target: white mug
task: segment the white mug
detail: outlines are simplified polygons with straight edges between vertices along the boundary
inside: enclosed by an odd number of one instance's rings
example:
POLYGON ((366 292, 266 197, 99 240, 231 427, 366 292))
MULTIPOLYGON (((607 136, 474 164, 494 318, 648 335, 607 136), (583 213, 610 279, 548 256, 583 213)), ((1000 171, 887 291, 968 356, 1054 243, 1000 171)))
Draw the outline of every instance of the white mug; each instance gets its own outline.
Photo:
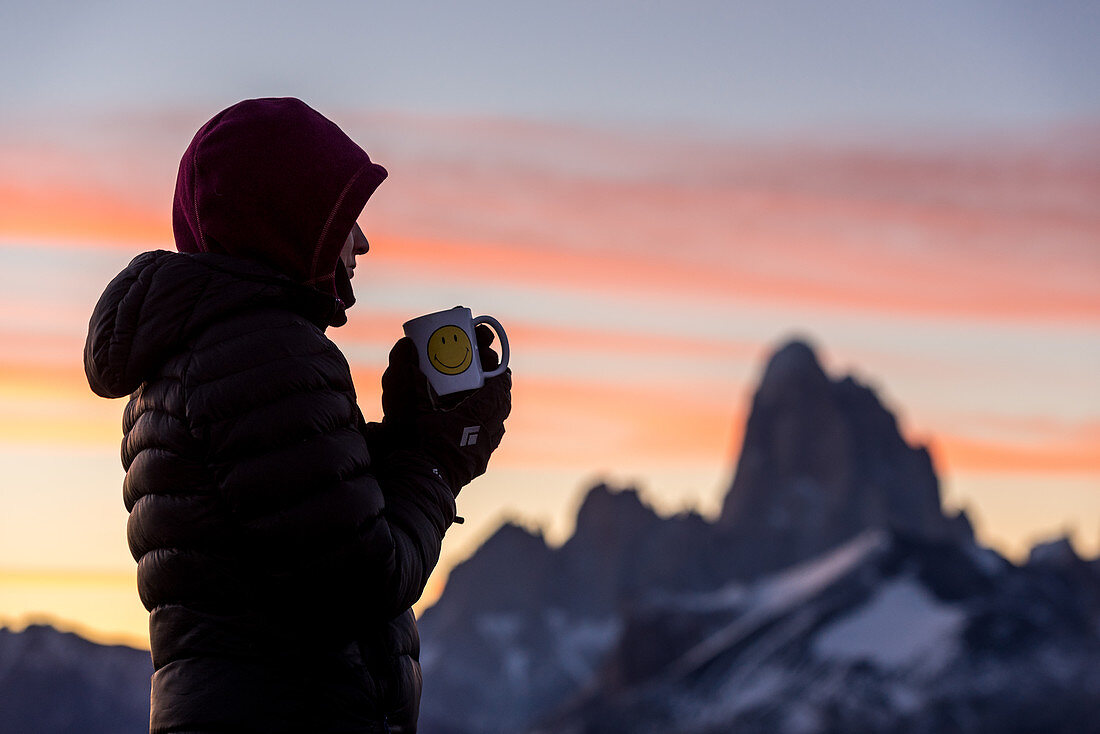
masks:
POLYGON ((421 369, 438 395, 443 395, 482 387, 486 378, 501 374, 507 369, 509 358, 508 340, 505 331, 495 318, 485 315, 473 318, 470 308, 458 306, 451 309, 421 316, 403 323, 404 333, 413 341, 417 349, 421 369), (488 372, 482 372, 474 326, 482 323, 490 324, 499 338, 501 354, 500 367, 488 372))

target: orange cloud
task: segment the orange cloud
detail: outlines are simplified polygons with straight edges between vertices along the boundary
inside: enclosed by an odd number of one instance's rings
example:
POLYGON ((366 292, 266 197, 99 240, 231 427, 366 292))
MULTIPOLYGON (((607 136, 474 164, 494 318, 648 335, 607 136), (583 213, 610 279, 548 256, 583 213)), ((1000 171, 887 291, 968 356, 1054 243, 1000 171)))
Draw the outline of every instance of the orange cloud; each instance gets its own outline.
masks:
POLYGON ((1100 475, 1100 429, 1095 424, 1080 428, 1073 436, 1023 443, 948 434, 937 434, 928 441, 930 451, 936 459, 942 473, 973 471, 1013 473, 1080 474, 1100 475))
POLYGON ((509 438, 500 455, 500 460, 516 466, 553 464, 567 459, 571 465, 597 468, 609 462, 628 463, 631 458, 676 461, 702 459, 707 461, 730 455, 735 427, 741 424, 724 404, 720 407, 671 386, 652 385, 628 386, 609 383, 583 383, 552 379, 518 376, 514 383, 513 412, 508 421, 509 438))
POLYGON ((9 359, 0 362, 0 443, 21 445, 32 444, 93 444, 116 447, 121 439, 121 421, 122 401, 108 401, 97 397, 90 390, 80 362, 75 359, 67 364, 40 362, 14 362, 9 359))
POLYGON ((630 333, 614 332, 604 329, 565 327, 518 322, 507 326, 509 338, 517 343, 537 345, 540 349, 563 354, 584 350, 625 354, 649 355, 667 353, 687 359, 693 357, 715 357, 730 360, 735 359, 757 359, 763 345, 749 342, 734 342, 722 339, 708 339, 690 336, 649 333, 630 333))
MULTIPOLYGON (((544 352, 566 355, 585 351, 613 356, 634 356, 640 360, 655 354, 673 354, 684 359, 697 358, 716 358, 729 361, 759 359, 766 345, 745 341, 739 342, 718 338, 708 339, 700 336, 638 332, 632 333, 582 326, 563 326, 510 319, 506 327, 510 344, 520 349, 537 349, 544 352)), ((350 318, 347 324, 332 335, 339 343, 359 342, 388 348, 402 334, 400 326, 410 315, 380 310, 369 306, 350 318)), ((493 348, 499 352, 499 344, 495 341, 493 348)))
MULTIPOLYGON (((493 280, 505 283, 543 285, 593 292, 645 294, 654 299, 702 298, 734 305, 753 301, 810 308, 822 306, 880 314, 889 313, 949 318, 976 317, 997 321, 1018 319, 1100 321, 1100 293, 1058 292, 1056 284, 1039 283, 1030 288, 1006 289, 979 279, 974 268, 949 274, 921 272, 921 268, 899 268, 888 277, 870 278, 862 287, 799 275, 763 275, 652 258, 647 259, 567 252, 550 253, 502 245, 452 241, 414 239, 393 235, 375 239, 380 243, 371 254, 377 261, 405 269, 411 277, 427 275, 493 280), (897 286, 898 278, 907 279, 905 286, 897 286)), ((807 249, 814 249, 814 243, 806 242, 807 249)))
POLYGON ((154 210, 137 202, 135 198, 99 189, 74 184, 31 187, 12 180, 0 180, 0 235, 12 237, 60 238, 75 244, 105 243, 132 249, 135 243, 172 242, 170 210, 154 210))
POLYGON ((8 397, 19 396, 30 399, 41 397, 66 398, 91 394, 81 363, 74 360, 71 364, 59 364, 19 362, 9 360, 0 361, 0 394, 8 397))
MULTIPOLYGON (((598 466, 608 461, 626 461, 632 456, 665 458, 671 461, 732 457, 739 445, 747 405, 736 405, 747 396, 716 396, 700 385, 663 381, 629 383, 519 375, 515 377, 514 410, 509 422, 509 436, 499 460, 514 465, 555 463, 566 460, 575 465, 598 466)), ((1076 473, 1100 474, 1100 423, 1070 424, 1043 417, 1012 419, 994 416, 981 419, 958 417, 960 433, 949 425, 938 426, 928 442, 942 472, 977 471, 1076 473)), ((0 361, 0 401, 8 406, 0 419, 0 440, 17 443, 91 443, 113 445, 119 440, 121 401, 106 401, 91 395, 79 362, 62 363, 14 361, 0 361)), ((638 346, 629 338, 604 340, 604 335, 548 327, 516 325, 516 338, 552 348, 580 344, 582 348, 632 349, 638 346)), ((376 403, 383 366, 355 364, 354 377, 367 419, 378 419, 380 410, 376 403)), ((722 346, 669 338, 668 349, 721 350, 722 346)), ((371 327, 371 319, 354 334, 388 343, 390 333, 371 327)), ((36 337, 49 345, 57 338, 36 337)))
MULTIPOLYGON (((552 253, 563 259, 581 253, 610 259, 592 278, 573 268, 578 283, 614 289, 646 272, 638 263, 653 265, 661 272, 637 282, 646 287, 665 285, 658 293, 696 288, 706 295, 732 294, 753 299, 932 315, 975 315, 992 319, 1098 319, 1100 299, 1095 283, 1100 274, 1100 219, 1087 203, 1100 196, 1098 169, 1039 152, 1021 158, 1009 145, 1003 150, 897 154, 884 151, 749 149, 719 145, 680 144, 618 153, 619 172, 607 155, 595 166, 581 164, 579 173, 558 159, 535 166, 513 151, 503 160, 412 161, 387 186, 395 212, 376 211, 373 221, 384 231, 406 239, 486 244, 507 262, 518 248, 552 253)), ((534 139, 546 131, 534 130, 526 141, 532 151, 543 150, 534 139)), ((594 135, 578 132, 572 136, 579 148, 594 135)))
MULTIPOLYGON (((1100 197, 1097 168, 1038 152, 1018 154, 1009 147, 987 151, 912 153, 734 145, 623 138, 607 146, 608 137, 596 131, 504 121, 411 121, 402 126, 416 139, 390 153, 392 174, 363 220, 377 245, 371 257, 418 272, 454 273, 512 283, 651 293, 656 297, 698 296, 719 301, 750 301, 948 318, 1100 321, 1100 218, 1088 204, 1100 197)), ((149 205, 148 184, 136 180, 132 190, 63 178, 66 167, 54 160, 49 179, 32 183, 10 169, 0 171, 0 233, 117 242, 171 242, 168 190, 163 205, 149 205)), ((348 115, 347 119, 382 130, 394 120, 348 115)), ((173 172, 179 145, 157 154, 165 171, 173 172)), ((22 168, 34 170, 30 153, 22 168)))

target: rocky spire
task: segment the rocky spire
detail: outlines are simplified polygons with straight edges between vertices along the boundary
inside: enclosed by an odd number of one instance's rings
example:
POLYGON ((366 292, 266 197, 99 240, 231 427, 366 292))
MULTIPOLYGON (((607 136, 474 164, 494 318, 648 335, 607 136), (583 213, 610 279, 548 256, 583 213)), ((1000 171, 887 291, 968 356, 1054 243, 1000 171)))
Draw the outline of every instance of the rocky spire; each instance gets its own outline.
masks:
POLYGON ((880 402, 873 391, 850 377, 832 381, 822 368, 811 345, 797 339, 779 348, 770 359, 754 399, 733 484, 725 499, 719 523, 739 548, 734 561, 738 575, 757 575, 810 558, 872 527, 888 528, 920 539, 939 540, 969 536, 969 525, 964 518, 948 519, 942 513, 938 481, 926 448, 909 446, 900 435, 895 418, 880 402))

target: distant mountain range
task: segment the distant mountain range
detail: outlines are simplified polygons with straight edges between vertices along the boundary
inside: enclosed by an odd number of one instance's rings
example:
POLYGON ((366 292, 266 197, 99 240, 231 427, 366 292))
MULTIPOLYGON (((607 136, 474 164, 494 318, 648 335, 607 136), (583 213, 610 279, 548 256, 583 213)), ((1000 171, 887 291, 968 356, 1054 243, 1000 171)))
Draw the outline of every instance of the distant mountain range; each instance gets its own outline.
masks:
POLYGON ((31 625, 19 633, 0 627, 0 732, 15 734, 140 734, 148 731, 151 660, 149 652, 128 647, 98 645, 71 633, 61 632, 47 625, 31 625))
MULTIPOLYGON (((824 373, 810 345, 796 340, 781 347, 769 361, 754 399, 735 476, 716 521, 690 513, 662 519, 632 490, 596 485, 582 501, 573 536, 557 549, 523 527, 505 523, 470 559, 453 569, 441 598, 421 619, 424 690, 421 719, 422 734, 847 734, 860 731, 911 734, 1100 733, 1100 561, 1080 559, 1066 538, 1035 547, 1021 567, 976 544, 965 514, 945 515, 929 452, 907 444, 873 391, 850 377, 834 380, 824 373)), ((0 732, 142 732, 147 727, 149 659, 147 651, 99 646, 48 627, 31 627, 19 634, 0 629, 0 732)))
POLYGON ((439 601, 422 616, 424 696, 421 721, 424 734, 598 734, 837 733, 859 732, 1072 733, 1100 731, 1100 566, 1079 559, 1066 539, 1036 548, 1022 568, 977 545, 966 515, 945 516, 929 452, 907 444, 873 391, 851 378, 829 379, 808 343, 794 341, 780 348, 770 360, 754 398, 735 477, 715 523, 691 514, 662 519, 630 489, 592 488, 579 510, 574 535, 558 549, 517 525, 504 525, 469 560, 455 568, 439 601))

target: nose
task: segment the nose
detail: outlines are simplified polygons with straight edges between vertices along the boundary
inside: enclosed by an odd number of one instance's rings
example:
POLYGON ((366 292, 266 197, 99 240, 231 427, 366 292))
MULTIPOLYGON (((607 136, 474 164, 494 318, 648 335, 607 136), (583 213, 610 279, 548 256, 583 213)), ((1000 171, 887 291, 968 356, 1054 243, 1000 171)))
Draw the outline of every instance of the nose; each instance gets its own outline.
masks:
POLYGON ((367 239, 358 224, 356 222, 353 232, 353 250, 354 254, 359 255, 366 254, 369 250, 369 243, 367 239))

